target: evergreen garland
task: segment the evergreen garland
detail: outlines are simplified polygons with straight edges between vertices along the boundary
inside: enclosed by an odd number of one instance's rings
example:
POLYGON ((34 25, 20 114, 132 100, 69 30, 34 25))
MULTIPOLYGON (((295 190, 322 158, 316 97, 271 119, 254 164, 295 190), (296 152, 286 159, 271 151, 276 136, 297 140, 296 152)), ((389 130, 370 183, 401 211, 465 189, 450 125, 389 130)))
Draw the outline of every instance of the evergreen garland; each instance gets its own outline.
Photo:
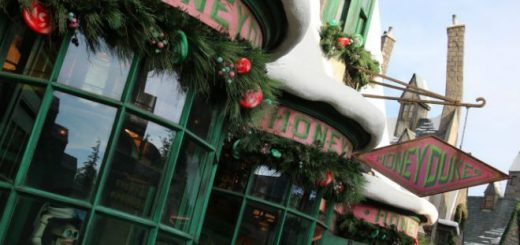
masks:
POLYGON ((325 199, 338 203, 354 204, 360 202, 363 198, 362 191, 364 187, 365 181, 362 175, 362 171, 360 163, 351 159, 347 159, 344 154, 340 155, 333 152, 323 152, 321 147, 317 144, 309 146, 287 139, 253 128, 245 126, 237 126, 231 129, 225 144, 232 154, 234 158, 249 162, 252 164, 261 164, 266 165, 270 168, 289 175, 294 183, 306 188, 312 188, 323 191, 325 199), (333 181, 325 185, 321 183, 326 179, 327 173, 332 174, 333 181))
POLYGON ((397 230, 394 224, 388 227, 384 227, 366 222, 357 218, 352 213, 348 213, 337 218, 337 226, 339 235, 352 240, 373 245, 411 245, 415 244, 414 239, 397 230))
POLYGON ((358 90, 367 85, 370 81, 371 75, 357 68, 359 67, 371 71, 375 73, 379 73, 379 63, 373 59, 371 54, 362 47, 363 39, 358 33, 353 35, 344 33, 336 23, 329 23, 321 27, 320 34, 321 40, 320 45, 324 54, 327 58, 332 58, 341 60, 345 65, 345 74, 343 79, 345 84, 358 90), (338 39, 341 38, 348 39, 347 44, 341 44, 338 39))
MULTIPOLYGON (((246 91, 262 89, 264 99, 274 102, 278 92, 279 83, 266 75, 265 63, 269 60, 268 56, 258 48, 253 47, 249 42, 242 40, 231 41, 227 35, 218 32, 178 9, 156 0, 105 0, 101 1, 79 0, 39 0, 40 4, 48 9, 53 27, 53 34, 63 38, 69 33, 75 31, 83 35, 90 50, 95 51, 100 48, 101 41, 105 42, 112 52, 120 58, 129 60, 136 54, 148 60, 147 64, 149 69, 158 71, 175 72, 179 73, 181 85, 186 88, 191 89, 202 95, 210 97, 224 105, 229 118, 233 121, 241 121, 243 116, 248 116, 253 110, 245 110, 240 108, 239 103, 246 91), (242 75, 236 75, 231 83, 227 82, 218 75, 219 69, 216 60, 220 57, 227 63, 232 64, 241 57, 246 57, 251 61, 252 65, 250 72, 242 75), (183 47, 179 42, 183 37, 185 32, 189 51, 187 57, 184 61, 181 56, 183 47), (148 42, 157 39, 160 33, 161 41, 165 41, 164 47, 159 50, 148 42), (71 28, 69 24, 71 15, 77 18, 77 26, 71 28)), ((13 13, 9 7, 19 3, 16 1, 0 0, 0 6, 8 15, 13 13)), ((20 9, 30 9, 33 0, 19 0, 20 9)), ((78 40, 73 38, 73 43, 78 40)))

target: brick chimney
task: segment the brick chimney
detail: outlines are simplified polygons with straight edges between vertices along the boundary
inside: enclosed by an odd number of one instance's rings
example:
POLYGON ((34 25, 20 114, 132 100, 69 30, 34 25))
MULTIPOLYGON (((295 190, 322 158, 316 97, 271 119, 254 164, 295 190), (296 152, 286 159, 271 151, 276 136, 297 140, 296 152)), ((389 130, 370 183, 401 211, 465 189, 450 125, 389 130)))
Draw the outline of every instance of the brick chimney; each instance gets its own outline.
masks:
MULTIPOLYGON (((447 65, 446 68, 446 85, 445 96, 456 101, 462 101, 463 97, 463 79, 464 57, 464 41, 465 25, 457 23, 457 19, 456 15, 452 15, 452 25, 447 28, 448 40, 447 65)), ((460 108, 452 106, 444 106, 441 118, 441 121, 439 129, 440 136, 443 136, 444 140, 453 145, 457 143, 458 128, 460 116, 460 108)))
POLYGON ((393 28, 390 26, 386 32, 385 30, 381 38, 381 49, 383 57, 382 70, 382 74, 386 74, 389 62, 395 42, 396 42, 391 33, 393 28))

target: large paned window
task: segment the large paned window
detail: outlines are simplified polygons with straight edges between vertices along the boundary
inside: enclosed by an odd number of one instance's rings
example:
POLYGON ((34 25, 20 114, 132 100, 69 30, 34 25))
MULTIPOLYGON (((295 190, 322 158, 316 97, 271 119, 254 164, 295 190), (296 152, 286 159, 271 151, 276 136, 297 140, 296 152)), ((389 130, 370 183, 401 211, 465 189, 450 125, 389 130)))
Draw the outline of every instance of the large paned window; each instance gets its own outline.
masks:
POLYGON ((2 67, 0 74, 0 244, 120 244, 124 245, 143 244, 193 244, 198 239, 203 219, 202 214, 209 199, 221 129, 224 120, 220 108, 180 86, 178 74, 157 72, 148 68, 147 61, 139 57, 123 60, 114 55, 103 45, 95 52, 88 49, 82 36, 78 36, 80 45, 71 44, 67 37, 63 40, 34 34, 20 19, 8 19, 0 16, 0 60, 2 67))
POLYGON ((339 23, 343 23, 343 30, 348 33, 355 33, 360 34, 366 37, 375 0, 320 0, 321 14, 321 20, 323 24, 330 22, 331 20, 335 20, 339 23))
POLYGON ((307 189, 291 183, 290 177, 265 166, 245 160, 236 160, 224 151, 220 161, 206 215, 201 236, 201 244, 209 245, 242 244, 264 245, 279 244, 319 244, 323 230, 326 226, 323 218, 326 210, 323 204, 320 193, 313 189, 307 189))

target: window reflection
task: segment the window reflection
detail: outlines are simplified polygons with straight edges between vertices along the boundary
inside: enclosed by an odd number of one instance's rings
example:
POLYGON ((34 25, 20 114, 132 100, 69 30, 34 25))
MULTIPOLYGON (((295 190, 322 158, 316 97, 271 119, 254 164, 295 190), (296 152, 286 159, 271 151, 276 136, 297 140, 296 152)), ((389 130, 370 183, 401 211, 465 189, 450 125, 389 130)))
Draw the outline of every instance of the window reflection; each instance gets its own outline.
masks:
POLYGON ((78 35, 79 40, 79 46, 69 45, 65 59, 58 78, 58 82, 84 90, 93 93, 106 96, 117 99, 120 98, 125 85, 130 66, 130 61, 121 60, 115 55, 110 52, 103 41, 100 41, 100 48, 94 53, 88 50, 83 35, 78 35))
POLYGON ((304 212, 311 215, 316 212, 318 207, 319 201, 316 190, 311 189, 311 190, 296 185, 292 185, 290 197, 290 202, 289 206, 294 209, 304 212))
POLYGON ((64 244, 75 245, 81 243, 82 233, 87 215, 86 211, 72 207, 55 203, 51 203, 31 198, 23 197, 18 199, 11 223, 6 237, 5 244, 28 244, 51 245, 64 244))
POLYGON ((100 167, 103 158, 114 119, 116 110, 107 106, 59 92, 55 92, 42 131, 26 180, 27 184, 60 194, 85 199, 89 197, 100 167))
POLYGON ((205 192, 200 188, 204 186, 203 179, 204 163, 207 156, 207 152, 193 142, 188 139, 186 139, 181 147, 174 174, 169 191, 165 212, 163 213, 162 222, 178 229, 186 231, 191 223, 193 214, 198 196, 205 192))
POLYGON ((126 222, 118 219, 112 218, 105 216, 97 215, 94 219, 94 230, 93 228, 90 244, 130 245, 128 244, 135 245, 146 244, 147 239, 148 235, 148 230, 145 228, 132 223, 126 222))
POLYGON ((140 108, 158 115, 174 122, 178 123, 180 119, 185 102, 186 96, 186 91, 181 87, 177 73, 172 73, 152 71, 146 70, 147 65, 145 64, 137 80, 133 91, 132 102, 133 103, 140 108))
POLYGON ((289 186, 290 178, 282 173, 278 172, 274 169, 269 169, 266 165, 262 165, 257 167, 254 173, 253 181, 253 185, 251 191, 251 195, 270 201, 278 203, 282 203, 286 198, 287 190, 289 186))
POLYGON ((171 144, 175 136, 175 132, 134 115, 127 115, 121 132, 120 133, 116 150, 107 181, 106 186, 104 190, 102 204, 114 208, 138 215, 147 216, 150 214, 161 177, 168 155, 171 144))
POLYGON ((35 119, 39 109, 43 95, 44 88, 36 87, 27 85, 3 82, 0 82, 0 179, 9 181, 15 177, 17 170, 22 159, 25 148, 33 127, 35 119))
POLYGON ((252 204, 248 205, 243 216, 242 224, 240 226, 239 234, 236 241, 236 244, 261 245, 266 245, 275 244, 276 230, 280 215, 280 211, 262 205, 252 204))
POLYGON ((7 51, 6 55, 3 59, 2 71, 26 75, 38 78, 49 78, 57 55, 57 49, 59 46, 59 40, 54 40, 47 38, 38 37, 35 33, 27 28, 26 25, 18 20, 18 21, 11 23, 7 31, 6 40, 3 42, 7 45, 1 49, 7 51))

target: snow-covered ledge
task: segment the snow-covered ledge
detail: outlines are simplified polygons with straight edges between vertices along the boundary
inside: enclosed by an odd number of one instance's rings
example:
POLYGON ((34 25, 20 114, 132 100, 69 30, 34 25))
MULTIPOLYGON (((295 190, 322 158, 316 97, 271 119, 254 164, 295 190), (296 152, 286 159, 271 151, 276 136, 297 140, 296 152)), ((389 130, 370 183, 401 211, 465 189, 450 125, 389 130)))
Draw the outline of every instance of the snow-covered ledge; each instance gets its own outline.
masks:
POLYGON ((308 17, 310 12, 310 5, 308 1, 294 0, 282 0, 282 2, 287 20, 288 24, 286 37, 282 41, 279 46, 274 49, 271 53, 271 57, 276 59, 288 53, 296 44, 300 42, 302 38, 308 29, 310 21, 308 17))
POLYGON ((328 104, 334 107, 338 112, 344 116, 352 119, 361 125, 366 132, 371 136, 370 141, 362 150, 374 148, 379 142, 383 134, 385 126, 385 119, 382 113, 371 103, 361 95, 358 91, 346 86, 341 82, 334 79, 330 74, 330 65, 323 57, 319 44, 320 39, 319 34, 319 29, 321 25, 319 14, 319 1, 303 1, 299 0, 297 5, 301 5, 305 3, 310 5, 310 10, 306 16, 300 16, 300 18, 310 19, 310 25, 301 42, 287 54, 274 62, 267 65, 268 73, 269 76, 282 82, 282 88, 289 93, 310 101, 320 101, 328 104))
POLYGON ((364 191, 364 196, 369 199, 386 204, 390 206, 413 212, 426 218, 427 220, 426 224, 433 224, 437 221, 438 215, 437 209, 430 202, 413 194, 408 191, 396 187, 388 183, 388 181, 383 178, 376 176, 365 174, 364 176, 367 181, 364 191))

